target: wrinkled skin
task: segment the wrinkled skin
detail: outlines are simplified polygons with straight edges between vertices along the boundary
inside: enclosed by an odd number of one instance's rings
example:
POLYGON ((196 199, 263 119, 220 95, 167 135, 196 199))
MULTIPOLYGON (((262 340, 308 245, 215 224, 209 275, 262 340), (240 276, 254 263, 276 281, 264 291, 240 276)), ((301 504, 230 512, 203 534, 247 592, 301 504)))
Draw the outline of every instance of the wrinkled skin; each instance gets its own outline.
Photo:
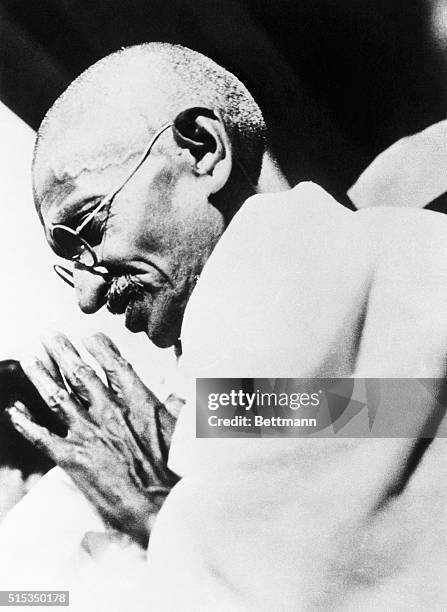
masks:
POLYGON ((9 411, 13 425, 29 440, 45 452, 68 473, 78 487, 92 503, 109 526, 129 536, 144 547, 148 543, 150 518, 158 512, 167 494, 178 478, 167 468, 166 460, 175 420, 150 390, 146 388, 127 361, 123 359, 112 341, 103 334, 97 334, 86 341, 86 347, 105 372, 109 386, 104 384, 91 367, 84 363, 70 341, 64 335, 57 335, 44 342, 47 353, 56 367, 51 371, 37 358, 22 364, 25 371, 51 409, 55 411, 68 427, 68 435, 64 438, 54 435, 33 421, 25 406, 18 402, 9 411), (72 392, 67 392, 59 373, 63 374, 72 392))

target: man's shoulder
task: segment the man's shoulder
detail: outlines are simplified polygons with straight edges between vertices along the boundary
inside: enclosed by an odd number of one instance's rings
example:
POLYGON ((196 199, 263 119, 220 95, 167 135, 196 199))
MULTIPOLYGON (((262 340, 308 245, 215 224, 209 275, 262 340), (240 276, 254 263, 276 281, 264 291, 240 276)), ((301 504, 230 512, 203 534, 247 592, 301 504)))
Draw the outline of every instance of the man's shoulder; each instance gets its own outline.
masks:
POLYGON ((338 202, 324 189, 312 182, 302 182, 290 190, 273 193, 257 194, 248 198, 233 219, 224 233, 218 246, 221 250, 231 243, 233 250, 235 241, 245 253, 251 248, 256 249, 262 244, 270 248, 275 244, 287 244, 290 251, 303 247, 312 236, 317 240, 325 240, 330 236, 351 228, 355 214, 338 202))
POLYGON ((280 193, 257 194, 246 201, 223 236, 221 247, 231 244, 233 254, 236 243, 245 254, 252 247, 259 254, 259 247, 263 245, 268 247, 283 242, 288 245, 288 250, 319 247, 331 251, 333 258, 338 254, 344 257, 365 257, 372 260, 377 259, 378 264, 394 265, 396 258, 404 265, 419 260, 419 265, 426 265, 430 262, 436 268, 447 266, 447 215, 431 211, 409 208, 375 207, 353 212, 339 203, 324 189, 312 182, 302 182, 292 189, 280 193))
POLYGON ((255 194, 246 200, 236 217, 251 216, 269 215, 276 217, 280 214, 283 219, 286 214, 295 217, 313 215, 343 214, 351 215, 352 211, 344 207, 319 185, 310 181, 299 182, 295 187, 288 190, 272 193, 255 194))
POLYGON ((248 198, 227 227, 205 267, 204 276, 209 269, 215 269, 219 262, 228 269, 228 261, 237 261, 239 266, 249 267, 266 259, 271 263, 275 259, 299 254, 304 250, 314 250, 333 236, 334 241, 338 232, 343 232, 343 225, 350 229, 355 214, 341 205, 323 189, 314 183, 304 182, 289 190, 273 193, 257 194, 248 198))

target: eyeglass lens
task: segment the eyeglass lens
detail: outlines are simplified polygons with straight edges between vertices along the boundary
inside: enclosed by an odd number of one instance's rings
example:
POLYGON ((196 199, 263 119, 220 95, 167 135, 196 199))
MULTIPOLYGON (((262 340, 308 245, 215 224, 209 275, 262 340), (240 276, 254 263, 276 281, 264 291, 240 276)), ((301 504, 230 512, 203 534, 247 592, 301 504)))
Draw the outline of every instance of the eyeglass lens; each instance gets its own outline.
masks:
POLYGON ((96 258, 92 249, 83 238, 80 237, 75 231, 63 226, 56 226, 53 230, 53 239, 57 246, 58 250, 63 257, 75 261, 77 261, 88 267, 92 267, 96 265, 96 258))

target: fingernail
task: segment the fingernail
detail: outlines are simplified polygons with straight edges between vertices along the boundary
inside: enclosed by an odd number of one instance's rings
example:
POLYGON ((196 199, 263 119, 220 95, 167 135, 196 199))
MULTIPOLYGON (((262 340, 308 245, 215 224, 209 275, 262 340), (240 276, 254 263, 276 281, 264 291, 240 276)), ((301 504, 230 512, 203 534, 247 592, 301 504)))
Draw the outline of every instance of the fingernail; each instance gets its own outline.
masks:
POLYGON ((84 343, 93 343, 97 346, 104 348, 110 348, 116 350, 116 348, 110 338, 104 334, 100 332, 95 332, 95 333, 83 336, 82 339, 84 343))
POLYGON ((47 330, 41 334, 39 338, 40 342, 44 349, 45 350, 48 345, 52 345, 60 334, 61 333, 56 330, 47 330))
POLYGON ((16 411, 20 413, 26 413, 26 408, 24 404, 20 401, 18 400, 14 402, 13 406, 11 406, 11 409, 16 411))
POLYGON ((34 368, 39 365, 40 361, 35 355, 26 355, 20 360, 20 364, 22 368, 22 369, 26 370, 28 368, 34 368))
POLYGON ((5 409, 5 412, 14 426, 20 425, 19 420, 20 416, 24 416, 24 407, 22 403, 17 401, 11 406, 5 409))
POLYGON ((40 333, 40 337, 41 341, 45 340, 46 339, 50 339, 50 340, 58 336, 63 335, 61 331, 57 329, 51 328, 47 328, 40 333))
POLYGON ((71 343, 68 337, 64 334, 60 332, 55 331, 55 332, 41 336, 41 342, 44 349, 51 354, 52 352, 63 351, 68 348, 69 350, 71 347, 71 343))

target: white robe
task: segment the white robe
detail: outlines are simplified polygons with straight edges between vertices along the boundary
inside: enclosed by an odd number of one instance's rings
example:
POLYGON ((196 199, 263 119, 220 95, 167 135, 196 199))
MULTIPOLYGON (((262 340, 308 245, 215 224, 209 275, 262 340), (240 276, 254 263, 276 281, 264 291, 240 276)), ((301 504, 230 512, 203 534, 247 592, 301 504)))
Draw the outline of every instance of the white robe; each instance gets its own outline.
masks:
MULTIPOLYGON (((424 503, 443 487, 446 475, 426 461, 416 485, 405 494, 416 496, 416 515, 409 512, 406 500, 377 518, 381 531, 369 516, 384 487, 406 466, 411 449, 410 440, 199 440, 194 437, 194 390, 191 384, 187 403, 180 416, 170 453, 170 466, 184 478, 171 492, 155 523, 148 551, 147 582, 139 597, 150 610, 298 610, 336 608, 373 610, 384 581, 399 575, 398 568, 418 568, 417 575, 430 584, 430 596, 438 602, 447 595, 436 591, 439 563, 430 568, 429 577, 420 568, 420 558, 413 549, 402 559, 411 523, 417 522, 411 539, 422 549, 428 541, 432 560, 441 558, 446 535, 438 531, 445 504, 432 505, 435 535, 424 503), (429 481, 429 495, 423 487, 429 481)), ((282 194, 255 196, 245 203, 226 231, 206 265, 186 309, 182 331, 185 369, 189 376, 246 377, 373 376, 443 376, 447 322, 440 306, 447 303, 447 219, 431 212, 391 210, 353 213, 340 206, 319 187, 308 183, 282 194), (427 253, 425 243, 429 235, 431 246, 427 253)), ((48 510, 36 523, 31 510, 14 523, 21 505, 11 513, 10 528, 23 543, 22 550, 42 545, 42 539, 34 539, 38 529, 50 540, 63 536, 53 521, 52 494, 38 500, 38 484, 33 502, 48 510), (20 532, 20 519, 29 523, 24 540, 20 532)), ((412 601, 419 601, 420 585, 405 589, 412 601)), ((80 528, 66 545, 77 547, 84 531, 80 528)), ((91 509, 84 530, 90 530, 97 519, 91 509)), ((111 574, 110 585, 120 592, 119 577, 111 574)), ((0 548, 4 539, 6 524, 0 528, 0 548)), ((77 552, 62 557, 71 563, 77 552)), ((30 559, 37 564, 39 553, 30 559)), ((395 591, 386 592, 387 601, 395 591)))
MULTIPOLYGON (((150 582, 157 585, 166 610, 211 610, 218 603, 222 609, 281 610, 349 609, 376 610, 444 609, 447 604, 447 591, 441 578, 447 566, 445 519, 447 510, 445 489, 446 459, 444 439, 433 445, 418 464, 416 473, 395 504, 374 515, 373 510, 385 488, 393 485, 408 467, 414 442, 408 439, 195 439, 194 387, 180 416, 170 453, 170 466, 184 477, 168 499, 157 520, 149 549, 150 582)), ((184 365, 191 377, 292 377, 357 376, 384 377, 444 376, 447 321, 447 218, 425 211, 373 210, 351 213, 314 184, 301 184, 286 194, 256 196, 247 201, 211 256, 186 310, 182 334, 184 365)), ((421 420, 417 424, 402 423, 402 435, 419 432, 433 406, 415 404, 410 407, 421 420)))

